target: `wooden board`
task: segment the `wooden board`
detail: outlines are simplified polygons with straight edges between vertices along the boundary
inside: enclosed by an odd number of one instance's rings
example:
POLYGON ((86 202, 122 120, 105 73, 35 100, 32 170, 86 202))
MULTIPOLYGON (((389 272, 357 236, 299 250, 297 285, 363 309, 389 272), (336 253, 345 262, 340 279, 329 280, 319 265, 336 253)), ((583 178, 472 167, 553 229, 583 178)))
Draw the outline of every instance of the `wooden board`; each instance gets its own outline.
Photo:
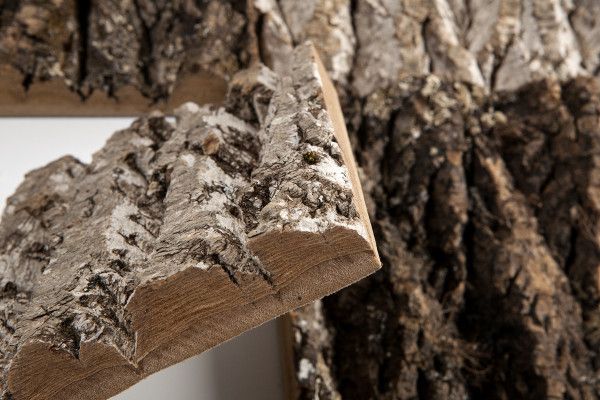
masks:
POLYGON ((147 97, 143 96, 137 88, 131 86, 120 88, 115 94, 110 97, 102 91, 97 91, 84 100, 75 92, 68 88, 62 80, 56 79, 37 83, 31 86, 26 90, 22 84, 22 74, 9 65, 2 65, 0 69, 0 117, 24 117, 28 116, 43 117, 73 116, 86 117, 102 117, 135 116, 154 110, 160 110, 170 114, 178 106, 186 102, 194 102, 198 104, 221 104, 225 99, 227 88, 227 82, 221 77, 213 75, 207 72, 200 72, 181 77, 167 101, 160 101, 154 102, 147 97))
POLYGON ((379 261, 362 196, 335 92, 323 72, 313 47, 307 44, 295 49, 286 75, 277 75, 260 64, 233 77, 225 107, 203 106, 188 102, 176 110, 176 121, 173 125, 159 112, 144 116, 127 129, 116 133, 86 166, 67 156, 30 173, 8 203, 0 225, 1 309, 6 316, 1 344, 2 391, 16 399, 106 399, 146 376, 214 346, 279 315, 344 287, 379 269, 379 261))

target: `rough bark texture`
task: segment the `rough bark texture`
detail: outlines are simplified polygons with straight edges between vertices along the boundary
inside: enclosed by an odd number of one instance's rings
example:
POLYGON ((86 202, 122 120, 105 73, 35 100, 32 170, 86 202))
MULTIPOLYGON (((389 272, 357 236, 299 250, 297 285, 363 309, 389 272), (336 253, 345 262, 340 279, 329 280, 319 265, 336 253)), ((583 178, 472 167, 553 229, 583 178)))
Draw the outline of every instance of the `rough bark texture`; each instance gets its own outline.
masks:
POLYGON ((595 81, 584 77, 562 84, 546 81, 528 85, 515 94, 496 97, 478 96, 462 84, 445 84, 431 77, 411 81, 402 89, 368 96, 364 104, 358 153, 373 200, 374 230, 383 264, 382 271, 324 300, 322 305, 304 308, 291 315, 295 327, 296 365, 301 398, 417 398, 436 399, 493 398, 552 398, 589 399, 598 397, 598 287, 598 170, 600 91, 595 81), (382 109, 381 98, 389 104, 382 109), (318 325, 309 323, 317 317, 318 325))
MULTIPOLYGON (((599 90, 594 77, 598 71, 597 6, 595 2, 523 1, 469 1, 377 2, 360 0, 344 3, 349 15, 347 37, 356 39, 351 67, 337 83, 346 108, 346 118, 360 166, 383 269, 376 274, 316 304, 291 313, 294 347, 294 399, 455 399, 478 398, 592 399, 600 397, 599 326, 598 158, 600 154, 599 90)), ((290 33, 306 17, 298 10, 286 17, 290 33)), ((347 53, 344 46, 321 50, 326 61, 347 53)), ((332 24, 313 30, 323 35, 332 24)), ((309 29, 293 36, 311 37, 309 29)))
POLYGON ((238 70, 248 63, 250 55, 244 51, 246 22, 244 4, 234 1, 173 1, 119 0, 100 1, 94 0, 61 0, 48 2, 32 0, 18 1, 3 0, 0 4, 0 56, 3 62, 9 64, 22 73, 22 83, 25 89, 38 82, 53 79, 64 80, 67 86, 85 99, 96 89, 115 97, 121 87, 133 86, 152 101, 164 99, 172 92, 179 75, 191 71, 203 70, 228 79, 238 70))
POLYGON ((157 113, 138 119, 130 128, 116 133, 86 166, 68 156, 30 173, 8 202, 0 227, 0 364, 3 372, 0 382, 4 399, 107 398, 149 374, 206 349, 282 313, 348 285, 377 269, 376 254, 360 188, 356 186, 349 143, 335 122, 343 117, 332 105, 326 76, 321 76, 312 46, 304 45, 292 52, 292 65, 283 79, 261 64, 236 76, 224 109, 187 103, 178 109, 174 125, 157 113))
MULTIPOLYGON (((20 80, 27 93, 16 91, 2 101, 2 113, 24 113, 27 108, 16 108, 14 102, 23 103, 38 113, 58 112, 49 104, 43 81, 62 82, 83 101, 88 100, 89 108, 72 107, 77 102, 68 96, 61 100, 71 106, 62 108, 62 113, 89 112, 102 108, 97 92, 106 94, 129 113, 141 110, 150 103, 165 102, 173 95, 178 99, 205 99, 199 92, 206 82, 230 79, 236 71, 258 58, 277 71, 284 64, 294 45, 310 40, 314 42, 328 71, 343 93, 349 90, 352 97, 363 98, 378 89, 396 84, 402 77, 435 74, 445 79, 469 82, 495 91, 514 90, 527 83, 549 77, 565 80, 583 74, 597 75, 600 70, 600 31, 596 22, 600 15, 600 7, 595 0, 423 0, 353 0, 272 0, 150 1, 144 0, 102 1, 96 0, 43 2, 32 0, 3 0, 0 4, 0 59, 10 70, 2 69, 3 74, 10 77, 1 86, 12 86, 20 80), (175 90, 190 85, 196 85, 196 93, 175 90), (41 105, 35 101, 44 98, 41 105)), ((104 113, 117 113, 119 109, 105 108, 104 113)), ((51 86, 56 92, 61 86, 51 86)))
MULTIPOLYGON (((278 72, 285 69, 295 44, 312 39, 338 89, 366 191, 369 209, 384 267, 382 271, 330 298, 292 313, 296 397, 303 399, 389 399, 540 398, 593 399, 599 397, 600 305, 598 163, 600 93, 595 79, 600 72, 600 4, 593 0, 253 0, 246 8, 231 6, 242 18, 248 42, 226 41, 218 50, 225 60, 238 53, 238 66, 255 56, 278 72)), ((151 77, 145 93, 163 93, 168 78, 151 77)), ((79 41, 80 31, 65 24, 54 38, 79 41)), ((16 2, 4 2, 2 26, 10 26, 16 2)), ((65 76, 71 71, 67 52, 62 52, 65 76)), ((161 62, 171 65, 171 53, 161 52, 161 62)), ((37 53, 48 54, 46 43, 37 53)), ((156 71, 174 71, 166 66, 156 71)))

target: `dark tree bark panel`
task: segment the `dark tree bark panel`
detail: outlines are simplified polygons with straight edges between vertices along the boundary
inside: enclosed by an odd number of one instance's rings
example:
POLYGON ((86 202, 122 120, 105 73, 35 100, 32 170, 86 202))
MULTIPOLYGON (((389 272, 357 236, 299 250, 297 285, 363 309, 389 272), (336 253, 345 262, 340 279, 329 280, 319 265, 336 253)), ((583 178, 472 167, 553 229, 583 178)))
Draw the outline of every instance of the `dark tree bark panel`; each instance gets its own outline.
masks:
MULTIPOLYGON (((349 2, 316 1, 301 9, 278 3, 292 36, 306 35, 325 43, 305 21, 318 21, 325 4, 340 4, 349 14, 339 13, 318 31, 327 36, 331 26, 350 26, 347 37, 353 39, 351 66, 337 81, 353 141, 384 268, 381 272, 315 305, 291 314, 296 398, 388 399, 445 398, 599 398, 597 349, 598 291, 596 173, 598 131, 596 82, 598 53, 597 4, 591 1, 471 1, 468 5, 460 1, 357 1, 349 2)), ((320 50, 333 70, 342 54, 326 46, 320 50)))
POLYGON ((598 337, 599 271, 597 158, 600 153, 600 90, 595 80, 583 78, 560 84, 552 80, 531 84, 514 93, 486 96, 478 89, 457 83, 445 83, 433 77, 406 81, 400 89, 379 92, 367 97, 360 111, 363 118, 356 134, 359 160, 365 171, 364 180, 373 201, 374 230, 383 264, 382 271, 314 305, 291 314, 295 329, 296 371, 301 398, 355 398, 494 399, 527 398, 589 399, 598 397, 598 337))

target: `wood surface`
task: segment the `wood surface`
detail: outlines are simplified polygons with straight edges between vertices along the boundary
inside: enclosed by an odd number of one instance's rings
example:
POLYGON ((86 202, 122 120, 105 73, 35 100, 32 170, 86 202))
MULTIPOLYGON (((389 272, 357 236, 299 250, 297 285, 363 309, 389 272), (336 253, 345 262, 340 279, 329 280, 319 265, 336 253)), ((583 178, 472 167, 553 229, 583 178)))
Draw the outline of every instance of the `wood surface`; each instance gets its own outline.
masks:
POLYGON ((113 135, 88 166, 69 156, 29 173, 8 203, 0 225, 1 328, 0 361, 4 372, 0 381, 5 399, 103 399, 114 395, 148 375, 216 345, 288 311, 345 287, 380 268, 378 258, 354 163, 337 98, 310 43, 294 49, 286 75, 279 75, 259 64, 234 76, 224 107, 187 103, 176 109, 176 121, 171 123, 158 111, 136 120, 130 127, 113 135))

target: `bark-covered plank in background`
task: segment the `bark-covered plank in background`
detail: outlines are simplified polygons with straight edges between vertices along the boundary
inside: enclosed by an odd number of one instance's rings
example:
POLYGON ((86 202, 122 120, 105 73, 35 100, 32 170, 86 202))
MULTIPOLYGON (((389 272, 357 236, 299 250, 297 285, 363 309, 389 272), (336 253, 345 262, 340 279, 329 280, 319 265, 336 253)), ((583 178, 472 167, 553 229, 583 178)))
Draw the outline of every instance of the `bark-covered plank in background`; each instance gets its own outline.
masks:
POLYGON ((528 1, 456 2, 375 2, 359 0, 348 5, 356 44, 353 68, 347 78, 338 82, 362 177, 383 266, 382 271, 320 302, 291 313, 294 364, 293 397, 303 399, 376 399, 553 398, 588 399, 600 397, 598 358, 599 294, 597 181, 600 132, 597 75, 597 7, 590 2, 528 1))
POLYGON ((223 100, 225 84, 236 71, 249 65, 250 61, 259 58, 276 70, 283 65, 293 46, 310 39, 314 41, 330 74, 341 90, 352 87, 351 97, 363 97, 406 76, 420 76, 433 73, 447 79, 473 83, 495 91, 516 89, 526 83, 548 77, 567 79, 583 73, 598 74, 599 35, 595 22, 600 11, 594 1, 582 0, 566 3, 559 0, 513 0, 471 1, 468 6, 462 1, 424 1, 310 0, 303 2, 276 0, 149 1, 145 0, 108 1, 91 0, 42 2, 24 0, 4 2, 0 8, 1 114, 131 114, 145 109, 151 104, 169 109, 186 99, 202 102, 223 100))
POLYGON ((87 166, 68 156, 30 173, 8 202, 0 227, 0 316, 0 364, 3 372, 0 384, 5 399, 105 399, 150 374, 207 349, 283 313, 348 285, 378 269, 376 249, 336 94, 310 45, 303 45, 292 52, 291 65, 285 77, 258 65, 232 79, 232 97, 224 109, 187 103, 177 109, 174 125, 155 112, 134 122, 130 128, 116 133, 87 166))
POLYGON ((313 398, 315 391, 323 398, 372 398, 593 398, 597 397, 598 295, 597 183, 596 178, 600 127, 598 116, 600 91, 595 81, 585 78, 562 84, 545 81, 527 86, 517 93, 494 100, 474 93, 461 84, 442 84, 432 79, 416 80, 402 90, 369 96, 365 103, 359 159, 379 173, 366 170, 365 178, 374 202, 374 230, 383 264, 382 271, 324 300, 321 306, 310 306, 291 314, 295 330, 296 372, 302 398, 313 398), (380 98, 393 100, 383 115, 380 98), (386 144, 384 153, 375 151, 383 140, 386 144), (316 327, 311 323, 316 317, 323 321, 316 327))
POLYGON ((130 115, 158 107, 170 110, 183 102, 192 100, 201 103, 220 102, 224 100, 228 80, 239 70, 249 65, 251 57, 250 44, 246 32, 245 4, 226 0, 199 2, 185 0, 169 1, 130 0, 120 1, 84 0, 80 1, 60 0, 51 2, 27 1, 9 1, 0 11, 0 115, 130 115))

